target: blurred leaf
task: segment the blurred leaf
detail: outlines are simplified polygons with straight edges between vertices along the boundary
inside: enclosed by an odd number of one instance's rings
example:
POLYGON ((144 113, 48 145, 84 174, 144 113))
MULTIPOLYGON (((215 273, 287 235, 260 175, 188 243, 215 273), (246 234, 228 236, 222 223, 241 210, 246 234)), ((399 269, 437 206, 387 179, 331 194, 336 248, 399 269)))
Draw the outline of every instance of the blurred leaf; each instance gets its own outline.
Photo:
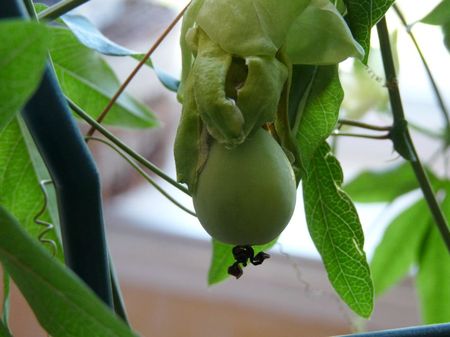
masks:
MULTIPOLYGON (((65 28, 52 27, 53 42, 50 52, 59 82, 64 93, 85 111, 95 118, 99 116, 119 87, 120 83, 112 70, 99 54, 81 44, 69 30, 65 28)), ((156 126, 157 122, 152 112, 144 105, 125 93, 123 93, 111 109, 104 122, 108 124, 125 127, 143 128, 156 126)))
MULTIPOLYGON (((419 258, 419 269, 417 277, 417 287, 420 303, 422 319, 425 324, 446 323, 450 322, 450 255, 435 225, 432 223, 428 236, 425 240, 421 256, 419 258)), ((450 198, 447 197, 443 206, 448 219, 450 215, 449 209, 450 198)))
MULTIPOLYGON (((404 194, 419 188, 418 182, 413 170, 408 162, 403 163, 385 170, 372 171, 372 170, 362 172, 349 183, 344 186, 344 190, 350 195, 355 202, 367 203, 380 202, 391 202, 398 197, 404 194)), ((425 168, 427 174, 431 184, 436 188, 440 186, 440 181, 429 169, 425 168)))
MULTIPOLYGON (((135 51, 122 46, 110 40, 99 31, 96 26, 85 17, 80 15, 76 15, 66 14, 61 17, 62 20, 82 44, 91 49, 105 55, 118 56, 130 56, 140 61, 144 58, 145 54, 140 52, 135 51)), ((154 69, 155 73, 162 84, 170 90, 176 92, 179 85, 179 81, 167 73, 158 68, 152 63, 151 59, 149 59, 144 63, 148 66, 154 69)))
POLYGON ((3 290, 2 311, 2 317, 0 321, 3 325, 5 330, 9 332, 8 321, 9 323, 10 303, 10 278, 6 270, 5 271, 2 265, 3 283, 3 290))
POLYGON ((430 212, 424 199, 421 199, 400 213, 388 226, 379 244, 378 244, 371 262, 371 269, 376 295, 378 296, 402 279, 416 262, 417 255, 432 220, 430 212))
POLYGON ((449 21, 441 27, 444 35, 444 44, 449 52, 450 52, 450 21, 449 21))
POLYGON ((333 0, 331 1, 337 9, 341 15, 345 16, 347 12, 346 6, 344 2, 344 0, 333 0))
POLYGON ((122 46, 110 40, 99 31, 96 26, 85 17, 80 15, 66 14, 60 17, 62 20, 68 27, 81 43, 87 47, 105 55, 118 56, 128 56, 138 54, 140 53, 137 52, 122 46))
POLYGON ((303 13, 295 20, 290 29, 287 38, 287 53, 292 63, 297 64, 325 65, 336 64, 350 57, 363 58, 364 54, 364 50, 353 37, 344 19, 334 5, 328 0, 313 0, 303 13))
POLYGON ((0 320, 0 337, 12 337, 12 336, 9 331, 6 325, 0 320))
POLYGON ((322 66, 316 68, 310 85, 310 89, 305 91, 306 96, 302 98, 303 103, 300 104, 293 129, 296 134, 302 163, 308 163, 318 147, 331 133, 334 129, 338 120, 339 108, 343 98, 343 92, 339 80, 337 66, 322 66))
POLYGON ((363 171, 349 183, 344 186, 344 190, 350 195, 355 202, 367 203, 378 202, 391 202, 399 196, 418 188, 419 186, 413 170, 408 162, 405 162, 400 165, 385 170, 377 171, 363 171))
POLYGON ((40 81, 47 55, 49 36, 46 26, 40 24, 35 22, 26 22, 22 20, 3 20, 0 24, 0 37, 1 41, 0 46, 0 131, 10 122, 16 113, 20 110, 37 87, 40 81))
POLYGON ((442 0, 433 10, 420 20, 420 22, 427 24, 434 25, 443 25, 446 23, 450 22, 450 0, 442 0))
MULTIPOLYGON (((232 253, 233 245, 227 244, 222 243, 212 238, 212 247, 213 249, 212 258, 208 274, 208 285, 213 285, 218 283, 226 279, 230 276, 228 273, 228 269, 235 261, 232 253)), ((262 251, 267 251, 276 244, 277 240, 276 239, 264 245, 258 245, 252 246, 254 250, 255 254, 257 254, 262 251)))
MULTIPOLYGON (((0 205, 11 213, 31 236, 37 238, 44 228, 36 223, 34 219, 44 205, 44 196, 39 184, 40 179, 36 172, 26 143, 16 117, 0 132, 0 205)), ((57 254, 58 258, 62 260, 62 250, 58 239, 53 229, 45 237, 54 241, 58 247, 57 254)), ((52 222, 47 211, 39 219, 52 222)), ((33 156, 39 156, 34 151, 33 156)))
POLYGON ((303 181, 303 188, 305 212, 309 231, 315 245, 322 258, 330 281, 338 294, 351 309, 360 316, 368 318, 373 310, 373 286, 369 268, 363 248, 364 242, 364 237, 358 215, 352 201, 340 188, 343 178, 342 171, 339 163, 330 151, 329 145, 324 142, 316 151, 307 166, 307 174, 303 181))
POLYGON ((0 256, 1 261, 28 302, 40 323, 48 333, 55 337, 84 337, 88 336, 107 337, 135 337, 128 327, 87 288, 68 268, 52 257, 23 231, 20 226, 4 209, 0 207, 0 256))
POLYGON ((370 49, 370 40, 371 28, 379 21, 394 2, 396 0, 343 0, 347 8, 347 14, 346 18, 350 28, 355 38, 365 50, 365 55, 362 63, 367 63, 370 49))

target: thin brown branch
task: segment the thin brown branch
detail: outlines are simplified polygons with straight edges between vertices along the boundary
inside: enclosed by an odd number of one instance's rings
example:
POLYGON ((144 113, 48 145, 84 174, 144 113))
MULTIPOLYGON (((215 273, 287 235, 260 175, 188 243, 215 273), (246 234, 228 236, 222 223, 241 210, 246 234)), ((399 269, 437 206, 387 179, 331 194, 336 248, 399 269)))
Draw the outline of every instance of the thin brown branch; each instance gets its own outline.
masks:
MULTIPOLYGON (((137 65, 118 89, 105 108, 96 120, 98 123, 102 123, 102 122, 112 107, 128 85, 152 54, 159 46, 173 28, 182 17, 190 4, 190 1, 181 11, 175 18, 158 38, 145 55, 142 59, 137 65)), ((91 127, 87 133, 85 137, 91 137, 96 131, 94 127, 91 127)), ((87 142, 90 140, 87 138, 87 142)))

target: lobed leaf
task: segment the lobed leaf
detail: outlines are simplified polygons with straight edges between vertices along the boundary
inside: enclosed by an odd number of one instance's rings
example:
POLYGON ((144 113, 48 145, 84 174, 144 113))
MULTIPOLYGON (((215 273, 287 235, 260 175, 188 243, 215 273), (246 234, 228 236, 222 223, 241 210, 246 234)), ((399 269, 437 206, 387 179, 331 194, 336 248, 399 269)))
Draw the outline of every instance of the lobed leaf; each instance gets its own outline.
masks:
POLYGON ((58 261, 54 259, 39 245, 23 231, 18 223, 0 206, 0 260, 15 282, 28 302, 40 323, 49 334, 55 337, 83 337, 87 336, 108 337, 137 337, 134 333, 108 308, 71 271, 58 261))
MULTIPOLYGON (((225 280, 230 276, 228 273, 228 269, 235 261, 232 252, 233 245, 223 243, 213 239, 212 244, 213 252, 208 274, 208 285, 213 285, 225 280)), ((257 245, 253 247, 255 254, 257 254, 262 251, 267 251, 276 244, 277 240, 276 239, 264 245, 257 245)))
POLYGON ((327 138, 335 128, 338 118, 339 112, 339 108, 343 98, 343 92, 338 75, 337 66, 322 66, 315 69, 310 83, 310 87, 302 98, 304 103, 299 105, 295 122, 293 129, 297 139, 302 163, 308 163, 321 143, 327 138))
POLYGON ((425 199, 421 199, 399 214, 389 225, 376 249, 370 265, 375 289, 375 294, 379 296, 392 286, 402 279, 416 262, 417 255, 432 220, 425 199))
POLYGON ((45 26, 35 22, 26 22, 22 20, 3 20, 0 24, 0 37, 1 41, 0 48, 0 132, 11 121, 16 113, 22 108, 39 84, 47 57, 47 50, 49 42, 49 32, 45 26))
POLYGON ((303 180, 303 188, 305 212, 309 231, 312 239, 323 260, 330 281, 337 293, 354 312, 363 317, 368 318, 373 310, 373 286, 369 268, 363 248, 364 242, 364 237, 359 218, 352 201, 340 187, 343 179, 342 171, 339 163, 331 153, 329 145, 324 141, 316 151, 306 167, 307 173, 303 180))
POLYGON ((365 55, 362 63, 367 63, 370 47, 370 42, 371 28, 384 16, 386 12, 394 2, 396 0, 343 0, 347 8, 347 14, 346 18, 354 37, 365 50, 365 55))
MULTIPOLYGON (((37 172, 33 162, 32 157, 38 156, 36 149, 30 152, 18 121, 15 117, 0 133, 0 205, 11 213, 20 222, 24 229, 33 237, 38 237, 44 228, 35 222, 34 218, 40 211, 44 204, 44 195, 39 185, 43 172, 37 172)), ((53 229, 44 237, 54 241, 58 247, 57 252, 58 258, 62 259, 62 250, 57 235, 53 229)), ((40 218, 41 220, 55 222, 58 218, 51 219, 47 211, 40 218)))
MULTIPOLYGON (((99 54, 80 43, 69 29, 57 27, 52 27, 53 43, 50 52, 58 79, 63 92, 85 111, 95 118, 103 111, 119 87, 119 81, 112 70, 99 54)), ((105 123, 122 127, 143 128, 157 126, 157 121, 153 113, 144 105, 125 93, 123 93, 113 106, 105 119, 105 123)))

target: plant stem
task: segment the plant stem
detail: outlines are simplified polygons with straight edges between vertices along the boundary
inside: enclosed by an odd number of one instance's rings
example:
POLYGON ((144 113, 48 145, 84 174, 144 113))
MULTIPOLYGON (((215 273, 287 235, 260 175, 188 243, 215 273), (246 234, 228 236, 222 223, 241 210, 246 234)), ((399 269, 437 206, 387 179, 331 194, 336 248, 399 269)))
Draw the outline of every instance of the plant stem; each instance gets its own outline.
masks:
POLYGON ((370 139, 381 140, 386 139, 390 139, 390 134, 378 135, 360 134, 352 133, 338 132, 334 132, 330 135, 335 136, 343 136, 361 138, 370 139))
POLYGON ((73 9, 83 4, 90 0, 63 0, 59 2, 43 11, 38 14, 38 19, 41 20, 51 21, 56 19, 62 15, 63 15, 73 9))
MULTIPOLYGON (((407 23, 405 18, 403 14, 399 8, 395 3, 393 6, 394 10, 405 28, 411 39, 419 55, 425 69, 428 77, 431 84, 444 119, 445 120, 447 133, 447 135, 450 130, 450 120, 449 113, 446 107, 440 91, 432 74, 428 64, 416 39, 411 30, 411 27, 407 23)), ((446 138, 447 144, 450 140, 446 138)))
POLYGON ((175 187, 190 196, 190 194, 187 188, 181 185, 177 182, 168 176, 160 169, 148 161, 143 157, 131 149, 124 143, 91 117, 73 102, 68 98, 66 97, 68 103, 71 109, 89 124, 101 133, 114 144, 139 163, 150 170, 175 187))
POLYGON ((378 131, 389 131, 391 130, 391 126, 379 126, 357 121, 345 119, 339 119, 338 123, 339 127, 341 125, 346 125, 353 126, 366 129, 378 131))
POLYGON ((429 180, 425 172, 410 136, 405 117, 399 90, 393 58, 389 40, 389 34, 385 17, 377 25, 377 29, 379 38, 383 62, 394 122, 391 135, 394 147, 406 160, 410 161, 421 189, 427 202, 436 224, 447 247, 450 253, 450 233, 447 222, 436 199, 429 180))
MULTIPOLYGON (((190 3, 188 3, 184 8, 175 18, 158 38, 141 60, 118 89, 105 108, 102 112, 97 118, 97 122, 101 124, 104 119, 112 107, 128 85, 135 76, 140 69, 150 57, 152 54, 158 47, 168 34, 174 27, 181 18, 188 7, 190 3)), ((87 132, 86 137, 90 137, 94 134, 96 129, 92 126, 91 129, 87 132)))
POLYGON ((167 192, 154 181, 136 162, 131 159, 124 153, 113 144, 107 140, 95 137, 90 137, 85 140, 91 139, 102 143, 108 146, 112 149, 131 165, 137 172, 159 192, 176 206, 178 207, 187 213, 195 217, 196 214, 181 204, 176 200, 167 192))

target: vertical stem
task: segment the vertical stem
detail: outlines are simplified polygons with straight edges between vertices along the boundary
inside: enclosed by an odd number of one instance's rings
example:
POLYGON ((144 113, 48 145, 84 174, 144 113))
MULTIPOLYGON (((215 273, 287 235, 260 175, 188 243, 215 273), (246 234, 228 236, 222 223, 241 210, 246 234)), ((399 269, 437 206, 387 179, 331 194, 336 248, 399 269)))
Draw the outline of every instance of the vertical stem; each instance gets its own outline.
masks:
POLYGON ((441 110, 444 119, 446 123, 446 129, 450 131, 450 120, 449 113, 447 109, 439 89, 435 81, 428 64, 416 39, 408 25, 405 18, 403 14, 399 8, 395 3, 393 6, 394 10, 405 28, 411 39, 419 55, 431 84, 436 97, 437 102, 441 110))
POLYGON ((429 180, 425 172, 410 136, 405 117, 399 90, 393 58, 389 38, 389 34, 385 18, 383 18, 377 25, 377 29, 379 38, 383 62, 394 122, 391 134, 395 149, 406 159, 410 161, 420 186, 436 224, 447 247, 450 253, 450 233, 447 222, 436 199, 429 180))

